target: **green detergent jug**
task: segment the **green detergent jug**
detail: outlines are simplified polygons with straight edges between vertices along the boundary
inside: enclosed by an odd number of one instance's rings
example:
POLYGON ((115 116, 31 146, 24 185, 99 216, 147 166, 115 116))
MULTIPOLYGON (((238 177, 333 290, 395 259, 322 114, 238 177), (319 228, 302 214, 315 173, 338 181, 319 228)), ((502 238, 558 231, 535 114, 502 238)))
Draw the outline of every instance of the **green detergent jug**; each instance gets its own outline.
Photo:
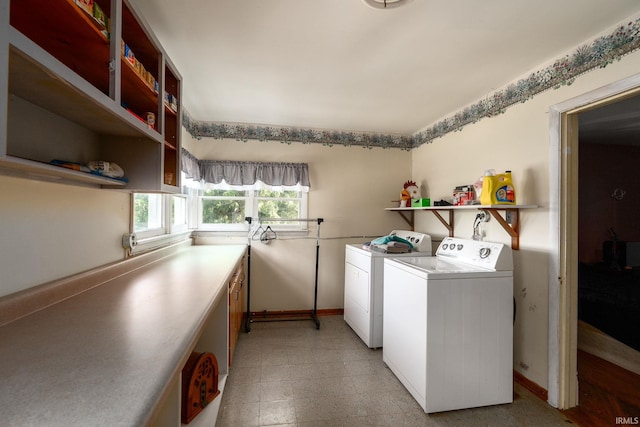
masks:
POLYGON ((486 174, 483 179, 483 183, 480 201, 482 205, 490 205, 503 204, 516 205, 516 196, 511 174, 511 171, 505 171, 505 173, 496 175, 486 174))

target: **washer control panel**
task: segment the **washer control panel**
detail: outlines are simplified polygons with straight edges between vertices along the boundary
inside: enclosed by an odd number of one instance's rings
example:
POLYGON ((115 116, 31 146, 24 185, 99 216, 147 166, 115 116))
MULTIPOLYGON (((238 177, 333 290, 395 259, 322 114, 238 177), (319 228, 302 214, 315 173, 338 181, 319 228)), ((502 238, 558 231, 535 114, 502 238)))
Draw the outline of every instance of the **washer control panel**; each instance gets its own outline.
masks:
POLYGON ((450 237, 445 237, 442 241, 437 250, 436 255, 450 260, 493 270, 511 270, 513 266, 511 247, 500 243, 480 241, 450 237))

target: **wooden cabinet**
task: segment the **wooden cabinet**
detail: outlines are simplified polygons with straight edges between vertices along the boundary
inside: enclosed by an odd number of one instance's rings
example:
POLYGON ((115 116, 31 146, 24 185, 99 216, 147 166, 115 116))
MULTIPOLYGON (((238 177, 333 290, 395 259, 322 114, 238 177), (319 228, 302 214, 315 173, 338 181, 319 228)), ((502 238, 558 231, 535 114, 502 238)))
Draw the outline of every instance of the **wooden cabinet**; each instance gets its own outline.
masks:
POLYGON ((180 183, 181 77, 144 20, 126 0, 93 0, 98 9, 90 13, 71 0, 0 0, 0 128, 7 130, 0 135, 0 171, 8 174, 77 184, 147 191, 179 192, 180 183), (83 171, 83 166, 94 160, 114 162, 124 170, 125 179, 116 179, 83 171), (61 160, 66 167, 58 166, 61 160))
POLYGON ((242 324, 244 309, 244 258, 238 265, 229 283, 229 366, 232 366, 233 356, 242 324))

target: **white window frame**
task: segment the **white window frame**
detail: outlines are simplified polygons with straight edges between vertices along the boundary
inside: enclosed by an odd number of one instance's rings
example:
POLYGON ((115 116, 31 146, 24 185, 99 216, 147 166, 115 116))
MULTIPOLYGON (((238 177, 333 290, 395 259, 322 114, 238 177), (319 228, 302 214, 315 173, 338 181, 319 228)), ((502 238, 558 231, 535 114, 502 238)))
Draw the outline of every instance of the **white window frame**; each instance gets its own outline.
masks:
POLYGON ((131 231, 135 233, 139 241, 140 240, 165 234, 167 229, 165 221, 166 215, 165 199, 161 193, 152 193, 134 192, 131 196, 131 231), (135 211, 136 207, 135 200, 137 194, 141 194, 149 196, 149 214, 151 216, 152 206, 159 202, 160 205, 158 209, 153 209, 160 217, 159 221, 157 221, 160 225, 157 227, 148 228, 140 230, 141 229, 136 229, 135 218, 136 213, 135 211))
MULTIPOLYGON (((188 203, 186 195, 176 194, 147 193, 143 192, 134 192, 131 196, 131 232, 135 233, 138 241, 186 232, 188 231, 188 203), (153 202, 161 205, 158 209, 154 209, 160 217, 158 227, 149 228, 142 230, 135 230, 135 200, 136 194, 145 194, 154 198, 153 202), (183 200, 182 207, 185 211, 177 217, 183 219, 178 223, 174 223, 172 219, 173 200, 183 200)), ((152 206, 152 199, 148 205, 152 206)))
POLYGON ((168 212, 168 218, 175 218, 168 221, 169 228, 168 230, 168 234, 174 234, 188 231, 189 205, 187 196, 182 194, 169 194, 168 212), (179 213, 174 212, 174 208, 178 208, 182 211, 179 213), (178 202, 179 201, 180 205, 177 205, 173 202, 178 202))
MULTIPOLYGON (((302 196, 295 198, 285 197, 281 198, 263 197, 257 195, 259 191, 254 191, 254 196, 252 201, 253 205, 252 207, 254 215, 250 215, 253 217, 258 217, 259 205, 260 200, 268 200, 272 199, 285 200, 300 200, 299 211, 299 215, 297 219, 307 218, 308 202, 308 192, 302 191, 298 191, 302 196)), ((275 231, 306 231, 308 228, 308 222, 299 222, 292 224, 280 224, 275 221, 268 223, 275 231)), ((297 191, 295 190, 282 190, 285 191, 297 191)))

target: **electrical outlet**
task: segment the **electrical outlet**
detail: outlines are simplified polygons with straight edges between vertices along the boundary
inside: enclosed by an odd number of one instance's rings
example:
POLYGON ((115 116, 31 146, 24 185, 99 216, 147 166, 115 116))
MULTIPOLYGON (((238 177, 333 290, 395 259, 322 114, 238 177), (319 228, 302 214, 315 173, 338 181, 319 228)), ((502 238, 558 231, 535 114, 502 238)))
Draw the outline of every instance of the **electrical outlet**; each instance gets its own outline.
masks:
POLYGON ((514 221, 515 214, 512 212, 508 210, 507 210, 505 214, 505 219, 506 221, 509 225, 513 225, 514 221))
POLYGON ((137 245, 137 237, 135 233, 127 233, 123 235, 122 240, 122 244, 123 248, 131 250, 132 249, 137 245))

